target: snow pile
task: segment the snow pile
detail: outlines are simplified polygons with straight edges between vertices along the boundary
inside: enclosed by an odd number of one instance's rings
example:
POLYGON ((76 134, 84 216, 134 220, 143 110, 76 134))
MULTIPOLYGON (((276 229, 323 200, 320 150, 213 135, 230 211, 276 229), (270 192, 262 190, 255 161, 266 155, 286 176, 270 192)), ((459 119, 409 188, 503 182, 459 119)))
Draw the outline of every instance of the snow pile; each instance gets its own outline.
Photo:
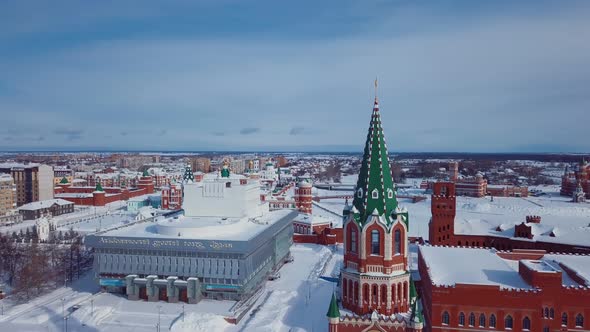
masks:
POLYGON ((188 313, 185 318, 184 323, 181 319, 176 321, 171 327, 170 331, 178 332, 182 332, 207 331, 223 331, 230 325, 222 316, 210 313, 207 314, 203 313, 188 313))
POLYGON ((461 209, 464 210, 474 212, 488 212, 492 210, 492 206, 489 203, 485 202, 467 202, 461 206, 461 209))

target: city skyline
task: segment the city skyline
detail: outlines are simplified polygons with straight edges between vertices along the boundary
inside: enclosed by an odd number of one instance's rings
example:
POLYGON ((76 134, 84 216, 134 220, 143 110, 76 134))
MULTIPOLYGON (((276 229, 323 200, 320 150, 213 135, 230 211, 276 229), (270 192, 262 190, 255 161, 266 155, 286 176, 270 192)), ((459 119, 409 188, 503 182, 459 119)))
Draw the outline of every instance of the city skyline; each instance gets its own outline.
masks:
POLYGON ((180 2, 173 9, 155 1, 136 3, 103 2, 95 7, 67 1, 48 8, 16 1, 0 4, 0 118, 0 151, 34 150, 175 151, 296 151, 361 152, 366 129, 356 129, 371 112, 374 77, 379 76, 379 98, 391 152, 587 152, 587 114, 590 103, 590 47, 588 43, 590 4, 582 1, 540 1, 477 3, 467 1, 419 2, 342 2, 279 4, 264 1, 246 5, 233 2, 180 2))

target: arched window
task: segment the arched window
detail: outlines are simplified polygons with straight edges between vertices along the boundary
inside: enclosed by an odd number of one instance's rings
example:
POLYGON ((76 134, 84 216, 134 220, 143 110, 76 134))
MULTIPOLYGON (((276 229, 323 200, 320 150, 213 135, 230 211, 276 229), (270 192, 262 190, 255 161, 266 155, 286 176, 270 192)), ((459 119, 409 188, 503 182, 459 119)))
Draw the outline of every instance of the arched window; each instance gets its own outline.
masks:
POLYGON ((357 233, 355 229, 352 229, 350 234, 351 234, 350 242, 350 246, 349 250, 354 253, 358 252, 357 251, 357 233))
POLYGON ((372 303, 377 304, 378 302, 378 287, 377 285, 373 285, 372 288, 372 303))
POLYGON ((363 194, 363 189, 361 188, 359 188, 357 192, 357 196, 358 198, 362 198, 363 194))
POLYGON ((380 232, 377 230, 372 230, 371 233, 371 254, 374 255, 379 255, 380 253, 380 232))
POLYGON ((464 326, 465 324, 465 314, 462 312, 460 312, 459 317, 459 324, 460 326, 464 326))
POLYGON ((348 281, 347 279, 343 279, 342 286, 343 294, 343 298, 346 299, 347 299, 348 291, 348 281))
POLYGON ((525 318, 523 320, 523 329, 528 330, 530 330, 531 326, 531 322, 529 318, 525 316, 525 318))
POLYGON ((470 313, 469 318, 469 326, 475 326, 475 315, 474 313, 470 313))
POLYGON ((388 189, 387 194, 388 198, 391 198, 389 199, 393 198, 393 191, 392 189, 388 189))
POLYGON ((550 313, 549 315, 551 319, 555 319, 554 318, 555 313, 553 308, 550 308, 550 313))
POLYGON ((494 328, 496 327, 496 318, 494 314, 491 314, 490 316, 489 323, 489 327, 494 328))
POLYGON ((546 306, 544 309, 544 317, 547 318, 549 317, 549 310, 546 306))
POLYGON ((359 293, 359 289, 358 282, 355 281, 354 284, 353 290, 354 298, 354 302, 355 304, 358 303, 359 293))
POLYGON ((449 319, 450 321, 449 314, 447 311, 445 311, 442 316, 442 324, 447 325, 449 325, 449 319))
POLYGON ((381 300, 382 305, 386 305, 387 301, 387 285, 382 285, 381 288, 380 292, 381 300))
POLYGON ((481 313, 479 317, 479 327, 485 327, 486 325, 486 319, 485 314, 481 313))
POLYGON ((575 319, 575 327, 584 327, 584 318, 582 314, 578 314, 575 319))
POLYGON ((513 328, 513 319, 509 314, 507 317, 506 315, 505 322, 505 328, 513 328))
POLYGON ((363 298, 363 302, 366 304, 370 303, 369 302, 369 285, 367 284, 363 284, 363 292, 362 294, 363 298))
POLYGON ((562 312, 561 325, 563 326, 567 326, 568 324, 568 316, 566 312, 564 312, 563 314, 562 312))
POLYGON ((401 252, 401 231, 398 229, 396 229, 394 235, 394 254, 400 254, 401 252))
POLYGON ((379 197, 379 193, 377 189, 374 189, 371 194, 372 198, 374 199, 378 199, 379 197))
POLYGON ((547 326, 546 325, 543 329, 543 332, 550 332, 550 328, 547 326))

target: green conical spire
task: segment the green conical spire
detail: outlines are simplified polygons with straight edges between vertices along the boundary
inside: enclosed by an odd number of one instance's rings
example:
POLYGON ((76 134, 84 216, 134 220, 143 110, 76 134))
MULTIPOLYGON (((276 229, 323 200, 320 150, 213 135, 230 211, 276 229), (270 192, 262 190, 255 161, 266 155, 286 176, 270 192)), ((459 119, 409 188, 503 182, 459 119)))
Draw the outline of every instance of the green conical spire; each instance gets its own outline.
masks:
POLYGON ((65 176, 61 179, 60 184, 65 184, 69 183, 66 177, 65 176))
POLYGON ((95 189, 95 191, 103 192, 104 191, 100 182, 97 182, 95 189))
POLYGON ((150 175, 147 170, 147 169, 143 171, 143 175, 141 176, 146 177, 150 176, 150 175))
POLYGON ((418 296, 414 302, 413 301, 412 308, 411 317, 411 321, 415 323, 423 323, 424 319, 421 306, 419 304, 420 300, 418 296))
POLYGON ((392 220, 390 216, 398 206, 395 189, 388 158, 388 153, 382 126, 377 97, 376 96, 366 142, 361 167, 354 196, 353 204, 358 212, 354 215, 357 222, 364 223, 374 210, 377 210, 379 215, 385 215, 389 224, 392 220))
POLYGON ((335 294, 333 292, 332 297, 327 314, 327 317, 332 318, 339 318, 340 316, 340 314, 336 298, 335 294))
POLYGON ((410 293, 409 295, 410 301, 414 301, 417 300, 417 296, 418 296, 415 286, 415 284, 412 278, 410 276, 410 293))

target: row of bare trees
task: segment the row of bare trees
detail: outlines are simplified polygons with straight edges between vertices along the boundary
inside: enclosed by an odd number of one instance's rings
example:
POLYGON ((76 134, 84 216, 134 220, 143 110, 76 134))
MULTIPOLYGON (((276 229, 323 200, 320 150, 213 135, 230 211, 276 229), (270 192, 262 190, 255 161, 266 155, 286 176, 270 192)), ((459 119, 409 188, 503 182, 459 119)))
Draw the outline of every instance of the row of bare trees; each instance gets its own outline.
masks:
POLYGON ((39 295, 50 289, 62 286, 68 282, 79 278, 92 264, 92 254, 82 245, 80 235, 67 244, 56 244, 40 243, 34 240, 27 242, 16 241, 10 236, 0 234, 0 276, 2 281, 9 285, 12 290, 9 295, 18 300, 26 300, 39 295))

